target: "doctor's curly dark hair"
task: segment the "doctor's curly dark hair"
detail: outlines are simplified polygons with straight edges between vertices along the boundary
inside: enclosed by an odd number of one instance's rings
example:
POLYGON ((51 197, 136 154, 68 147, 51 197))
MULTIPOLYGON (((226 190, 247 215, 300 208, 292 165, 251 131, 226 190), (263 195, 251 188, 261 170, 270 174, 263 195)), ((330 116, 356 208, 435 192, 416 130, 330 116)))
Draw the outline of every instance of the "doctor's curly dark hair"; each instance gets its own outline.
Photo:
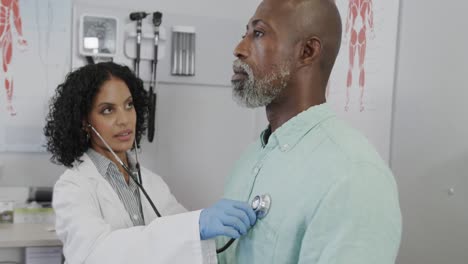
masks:
POLYGON ((51 161, 56 164, 61 164, 67 167, 73 167, 75 162, 81 162, 80 157, 88 150, 90 146, 87 133, 83 128, 83 121, 88 115, 91 109, 93 100, 100 88, 104 83, 112 78, 116 78, 125 82, 131 93, 137 117, 135 134, 138 145, 146 128, 146 118, 148 114, 148 96, 144 89, 142 80, 135 76, 129 68, 112 62, 107 62, 103 63, 90 64, 71 72, 67 75, 64 83, 58 85, 54 96, 51 100, 44 130, 44 133, 47 139, 47 150, 52 154, 51 161))

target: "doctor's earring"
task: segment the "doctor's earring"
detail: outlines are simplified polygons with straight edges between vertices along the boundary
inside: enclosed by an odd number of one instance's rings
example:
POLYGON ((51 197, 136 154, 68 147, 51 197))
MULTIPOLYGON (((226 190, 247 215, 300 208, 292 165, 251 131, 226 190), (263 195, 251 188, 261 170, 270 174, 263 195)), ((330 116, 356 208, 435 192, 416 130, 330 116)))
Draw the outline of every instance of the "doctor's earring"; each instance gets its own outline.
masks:
POLYGON ((86 142, 89 142, 90 138, 90 134, 87 128, 86 130, 86 127, 83 127, 82 129, 85 134, 86 140, 86 142))

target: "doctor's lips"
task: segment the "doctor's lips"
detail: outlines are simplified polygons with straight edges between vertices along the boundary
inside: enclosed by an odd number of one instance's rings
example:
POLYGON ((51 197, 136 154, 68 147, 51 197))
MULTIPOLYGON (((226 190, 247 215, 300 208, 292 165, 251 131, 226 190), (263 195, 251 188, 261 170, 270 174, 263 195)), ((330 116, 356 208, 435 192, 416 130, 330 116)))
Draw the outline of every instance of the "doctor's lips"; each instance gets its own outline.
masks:
POLYGON ((235 82, 247 79, 248 78, 248 74, 243 68, 236 65, 233 66, 233 71, 234 73, 232 77, 231 82, 235 82))
POLYGON ((127 129, 127 130, 120 131, 120 132, 113 136, 120 140, 123 141, 127 141, 131 139, 133 133, 131 129, 127 129))

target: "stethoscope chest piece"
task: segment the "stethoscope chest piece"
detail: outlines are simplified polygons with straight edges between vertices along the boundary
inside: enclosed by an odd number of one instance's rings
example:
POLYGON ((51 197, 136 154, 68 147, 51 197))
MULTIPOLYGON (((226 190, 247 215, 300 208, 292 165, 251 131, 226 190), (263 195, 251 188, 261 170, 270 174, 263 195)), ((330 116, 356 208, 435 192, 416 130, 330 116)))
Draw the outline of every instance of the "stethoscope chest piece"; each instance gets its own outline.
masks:
POLYGON ((258 219, 264 218, 268 213, 271 205, 271 198, 269 194, 264 194, 262 195, 258 195, 254 197, 251 204, 252 208, 256 214, 258 219))

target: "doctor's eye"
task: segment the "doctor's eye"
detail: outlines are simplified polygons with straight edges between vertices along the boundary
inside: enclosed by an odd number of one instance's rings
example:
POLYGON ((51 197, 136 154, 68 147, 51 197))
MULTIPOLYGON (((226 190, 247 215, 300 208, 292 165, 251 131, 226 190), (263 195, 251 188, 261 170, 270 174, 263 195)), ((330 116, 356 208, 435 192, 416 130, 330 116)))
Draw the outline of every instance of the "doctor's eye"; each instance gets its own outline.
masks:
POLYGON ((127 109, 131 109, 134 108, 134 104, 133 101, 131 101, 127 103, 126 107, 127 109))
POLYGON ((112 109, 108 107, 106 108, 105 108, 101 110, 101 114, 107 115, 108 114, 112 113, 112 109))

